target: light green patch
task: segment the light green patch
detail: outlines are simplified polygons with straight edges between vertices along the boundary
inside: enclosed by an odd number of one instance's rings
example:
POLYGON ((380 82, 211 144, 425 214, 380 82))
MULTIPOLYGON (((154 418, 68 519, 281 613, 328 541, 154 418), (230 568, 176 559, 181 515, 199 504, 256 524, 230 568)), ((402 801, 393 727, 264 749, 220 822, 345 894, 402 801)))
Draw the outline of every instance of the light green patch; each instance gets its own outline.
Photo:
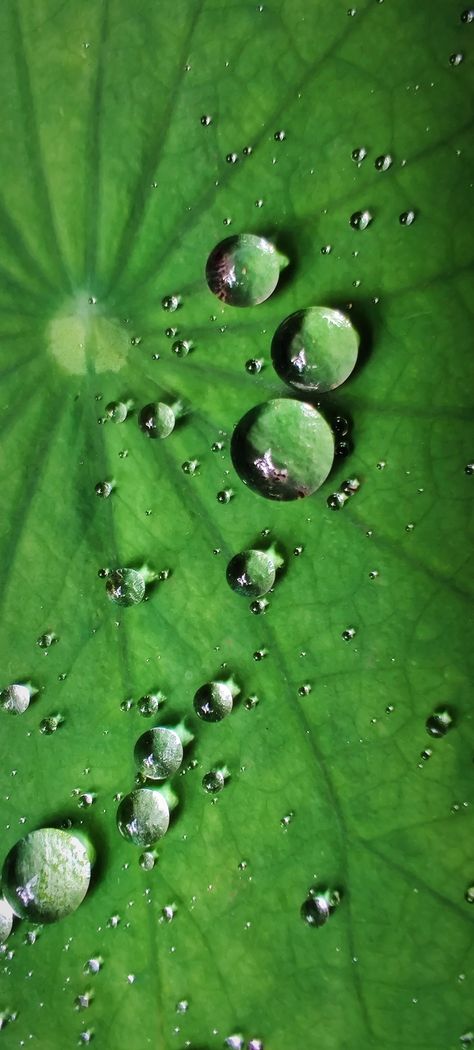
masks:
POLYGON ((81 294, 67 303, 63 310, 49 322, 47 332, 47 345, 49 353, 64 371, 72 375, 85 374, 89 371, 98 373, 119 371, 126 363, 130 347, 130 340, 118 321, 112 320, 102 313, 100 305, 86 295, 81 294))

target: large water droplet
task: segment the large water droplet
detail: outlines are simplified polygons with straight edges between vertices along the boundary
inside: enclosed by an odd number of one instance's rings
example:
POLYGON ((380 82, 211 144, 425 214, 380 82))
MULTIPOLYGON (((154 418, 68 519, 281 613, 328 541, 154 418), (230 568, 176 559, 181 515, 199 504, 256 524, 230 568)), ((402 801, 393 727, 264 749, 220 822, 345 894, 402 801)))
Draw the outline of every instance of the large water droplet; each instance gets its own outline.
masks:
POLYGON ((11 849, 4 863, 2 875, 3 891, 15 914, 37 923, 52 922, 60 919, 77 909, 87 893, 91 874, 91 851, 74 833, 52 828, 41 828, 22 839, 11 849))
POLYGON ((231 305, 243 307, 255 305, 267 300, 277 286, 280 270, 287 261, 280 256, 273 244, 261 237, 250 234, 242 234, 227 238, 215 247, 208 258, 206 266, 206 277, 209 288, 222 301, 231 305))
POLYGON ((271 351, 274 368, 283 381, 300 390, 328 391, 336 388, 346 380, 353 370, 357 361, 359 338, 350 320, 340 311, 326 307, 311 307, 296 312, 285 319, 276 330, 272 342, 271 351))
POLYGON ((319 412, 309 404, 290 399, 274 399, 253 408, 239 422, 234 431, 231 444, 231 455, 234 467, 244 483, 265 498, 288 501, 310 495, 320 487, 330 472, 334 456, 334 438, 332 430, 319 412))
POLYGON ((171 407, 161 402, 149 403, 141 409, 138 416, 138 424, 143 433, 147 434, 151 438, 159 438, 164 439, 173 431, 175 424, 175 415, 171 407))
POLYGON ((155 727, 142 734, 135 745, 134 754, 135 760, 141 773, 148 778, 156 780, 162 780, 174 774, 179 768, 183 759, 183 747, 180 737, 175 730, 164 727, 155 727))
POLYGON ((123 836, 134 844, 143 847, 152 845, 165 834, 168 828, 170 817, 168 804, 162 793, 151 788, 138 788, 127 795, 121 800, 117 812, 117 825, 120 832, 123 836))
POLYGON ((0 899, 0 945, 6 941, 11 931, 13 923, 13 911, 9 903, 4 899, 0 899))
POLYGON ((123 606, 131 606, 140 603, 144 598, 146 586, 144 577, 139 571, 129 568, 120 568, 110 572, 106 581, 106 589, 108 597, 116 604, 123 606))
POLYGON ((233 703, 233 696, 230 686, 225 683, 214 681, 205 684, 198 689, 194 697, 194 708, 198 716, 205 721, 210 722, 216 722, 221 720, 227 716, 232 711, 233 703))
POLYGON ((271 555, 265 551, 249 549, 234 556, 228 564, 226 572, 226 578, 229 585, 235 592, 245 597, 258 597, 268 592, 274 585, 276 573, 276 565, 271 555))
POLYGON ((37 691, 28 684, 12 684, 0 691, 0 707, 4 710, 12 714, 16 715, 24 713, 29 706, 31 698, 37 691))

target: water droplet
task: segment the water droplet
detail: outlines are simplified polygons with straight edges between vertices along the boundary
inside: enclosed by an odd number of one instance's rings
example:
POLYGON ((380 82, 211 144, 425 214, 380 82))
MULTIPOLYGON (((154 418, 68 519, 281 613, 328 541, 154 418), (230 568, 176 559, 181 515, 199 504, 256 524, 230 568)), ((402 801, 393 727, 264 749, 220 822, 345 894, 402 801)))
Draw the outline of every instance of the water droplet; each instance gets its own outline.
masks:
POLYGON ((264 649, 266 648, 262 648, 253 652, 253 659, 257 662, 259 662, 263 660, 268 654, 268 650, 264 649))
POLYGON ((341 491, 337 491, 329 495, 327 499, 327 505, 330 509, 337 510, 342 509, 349 498, 348 494, 341 491))
POLYGON ((151 438, 159 438, 163 439, 169 436, 173 430, 176 422, 173 410, 170 406, 160 402, 156 402, 148 404, 141 409, 138 416, 138 424, 142 432, 146 434, 151 438))
POLYGON ((352 154, 351 155, 353 160, 358 164, 359 164, 364 160, 367 155, 367 151, 365 147, 359 147, 352 150, 352 154))
POLYGON ((403 212, 399 216, 399 220, 400 224, 406 226, 410 226, 415 220, 416 216, 414 210, 408 210, 403 212))
POLYGON ((221 441, 217 441, 213 443, 211 447, 211 451, 216 452, 222 451, 224 447, 224 442, 221 441))
POLYGON ((247 1045, 247 1050, 264 1050, 264 1045, 262 1040, 258 1038, 251 1038, 247 1045))
POLYGON ((178 327, 167 327, 165 331, 165 335, 169 338, 173 338, 177 335, 178 331, 178 327))
POLYGON ((225 683, 214 681, 205 684, 199 688, 195 694, 193 703, 197 715, 206 722, 216 722, 221 720, 227 716, 232 711, 233 703, 233 696, 230 686, 225 683))
POLYGON ((349 319, 340 311, 326 307, 311 307, 290 315, 277 328, 272 341, 271 350, 273 365, 280 379, 299 390, 316 390, 322 392, 332 390, 344 383, 355 367, 358 353, 359 337, 349 319))
POLYGON ((105 410, 108 417, 115 423, 121 423, 126 420, 129 410, 132 407, 131 402, 113 401, 108 403, 105 410))
POLYGON ((374 579, 378 577, 379 575, 379 571, 375 569, 368 572, 370 573, 368 574, 370 579, 374 579))
POLYGON ((144 851, 140 856, 139 861, 140 867, 144 870, 148 871, 152 870, 155 866, 157 859, 157 854, 153 851, 144 851))
POLYGON ((112 482, 106 481, 98 482, 95 486, 95 493, 101 498, 108 498, 113 490, 114 486, 112 482))
POLYGON ((294 811, 290 811, 290 812, 284 815, 280 820, 280 826, 285 829, 290 825, 294 818, 294 811))
POLYGON ((163 907, 162 912, 162 917, 164 921, 168 922, 172 922, 175 916, 177 908, 174 903, 163 907))
POLYGON ((123 700, 120 705, 120 708, 123 712, 128 713, 133 707, 133 699, 129 698, 123 700))
POLYGON ((301 907, 301 915, 303 919, 309 926, 320 927, 324 925, 340 902, 340 894, 336 891, 319 891, 311 889, 308 896, 301 907))
POLYGON ((364 210, 353 212, 350 218, 350 225, 355 229, 362 231, 368 227, 372 221, 372 213, 367 209, 364 210))
POLYGON ((474 462, 470 462, 468 463, 467 463, 464 469, 465 474, 471 477, 474 473, 474 462))
POLYGON ((465 9, 460 16, 463 23, 470 23, 474 21, 474 9, 465 9))
POLYGON ((346 641, 352 640, 355 637, 356 633, 356 629, 353 627, 349 627, 342 632, 342 638, 346 641))
POLYGON ((265 599, 259 599, 253 601, 250 605, 250 611, 255 615, 259 615, 265 613, 270 603, 265 599))
POLYGON ((60 919, 76 910, 86 895, 90 882, 92 853, 79 838, 69 832, 52 828, 41 828, 18 841, 8 854, 3 866, 2 877, 3 891, 15 914, 37 923, 52 922, 60 919))
POLYGON ((217 494, 217 501, 223 504, 228 504, 233 496, 233 493, 231 489, 227 489, 225 490, 220 490, 217 494))
POLYGON ((429 716, 425 723, 428 734, 437 738, 445 736, 448 731, 453 727, 454 723, 453 715, 451 713, 448 709, 439 709, 429 716))
POLYGON ((146 586, 144 577, 141 572, 130 568, 120 568, 110 572, 106 580, 106 591, 110 600, 123 607, 130 606, 140 603, 144 599, 146 586))
POLYGON ((250 359, 246 361, 245 366, 246 371, 250 374, 253 375, 260 373, 263 363, 261 359, 250 359))
POLYGON ((136 845, 144 847, 152 845, 165 834, 168 829, 170 817, 168 803, 160 791, 149 788, 138 788, 127 795, 121 800, 117 812, 117 823, 118 829, 124 838, 136 845))
MULTIPOLYGON (((469 885, 466 890, 465 893, 465 899, 467 903, 474 904, 474 885, 469 885)), ((0 939, 1 941, 1 936, 0 939)))
POLYGON ((251 549, 244 551, 234 556, 228 564, 226 572, 226 578, 229 585, 235 592, 245 597, 259 597, 267 593, 275 584, 276 570, 275 562, 270 554, 264 551, 251 549))
POLYGON ((200 119, 202 125, 205 126, 209 126, 212 122, 212 117, 209 115, 202 115, 200 119))
POLYGON ((39 636, 36 642, 39 647, 43 649, 47 649, 51 647, 50 646, 59 641, 58 637, 56 636, 54 632, 50 632, 48 631, 39 636))
POLYGON ((79 1036, 79 1042, 83 1045, 87 1045, 91 1042, 94 1037, 94 1030, 92 1029, 82 1030, 79 1036))
POLYGON ((262 208, 264 203, 263 199, 257 199, 255 202, 255 206, 260 209, 261 208, 262 208))
POLYGON ((224 1045, 232 1050, 243 1050, 244 1046, 244 1039, 242 1035, 238 1034, 234 1034, 227 1037, 224 1041, 224 1045))
POLYGON ((429 760, 431 758, 432 754, 432 749, 428 748, 422 751, 420 755, 421 759, 425 762, 429 760))
POLYGON ((135 745, 134 752, 135 761, 141 773, 149 779, 162 780, 174 774, 179 768, 183 759, 183 747, 180 737, 175 730, 164 727, 155 727, 142 734, 135 745))
POLYGON ((176 1012, 182 1014, 187 1012, 189 1008, 189 1004, 187 1000, 184 999, 179 1001, 176 1005, 176 1012))
POLYGON ((252 409, 239 421, 232 436, 231 453, 233 464, 242 481, 265 498, 277 500, 291 500, 312 494, 322 485, 332 466, 334 454, 334 437, 331 429, 321 414, 310 405, 296 400, 279 398, 271 400, 252 409))
POLYGON ((279 130, 274 133, 274 137, 275 141, 284 141, 286 137, 286 132, 283 130, 279 130))
POLYGON ((138 702, 138 712, 144 717, 150 717, 154 715, 164 703, 166 698, 163 693, 159 692, 155 694, 148 694, 140 698, 138 702))
POLYGON ((187 356, 190 352, 192 348, 192 343, 188 340, 176 340, 172 345, 172 352, 179 358, 183 358, 187 356))
POLYGON ((335 449, 335 455, 340 458, 344 458, 352 452, 353 447, 351 441, 346 439, 341 439, 336 442, 335 449))
POLYGON ((458 66, 463 62, 464 58, 464 52, 458 52, 456 53, 452 53, 449 58, 450 64, 454 66, 454 67, 458 66))
POLYGON ((309 695, 311 693, 312 689, 311 685, 309 683, 305 683, 298 688, 298 695, 302 697, 305 696, 309 695))
POLYGON ((103 961, 102 957, 98 956, 99 957, 92 957, 88 959, 85 965, 84 970, 85 973, 89 973, 95 975, 101 970, 103 965, 103 961))
POLYGON ((4 688, 0 693, 0 708, 14 715, 23 714, 29 706, 31 698, 38 692, 29 684, 12 684, 4 688))
POLYGON ((74 1000, 74 1005, 76 1010, 83 1010, 89 1008, 94 997, 94 993, 90 990, 76 996, 74 1000))
POLYGON ((87 791, 79 794, 78 799, 78 806, 81 808, 88 808, 92 806, 96 800, 97 796, 95 792, 87 791))
POLYGON ((233 152, 230 153, 226 155, 226 159, 227 163, 233 164, 237 163, 239 158, 237 153, 233 152))
POLYGON ((260 703, 258 695, 253 694, 248 696, 244 703, 244 707, 248 710, 252 710, 260 703))
POLYGON ((181 464, 181 468, 184 473, 191 476, 195 476, 199 468, 200 465, 197 459, 193 459, 191 460, 187 460, 181 464))
POLYGON ((393 162, 393 157, 389 154, 384 155, 380 155, 376 158, 375 163, 375 168, 379 171, 387 171, 391 166, 393 162))
POLYGON ((121 921, 121 917, 117 914, 113 914, 108 920, 106 925, 110 928, 114 929, 118 927, 121 921))
POLYGON ((293 555, 296 557, 300 557, 303 552, 304 549, 302 545, 297 545, 293 550, 293 555))
POLYGON ((342 492, 350 496, 355 494, 359 490, 360 486, 360 482, 358 478, 350 478, 343 481, 341 485, 342 492))
POLYGON ((282 263, 282 259, 273 244, 261 237, 250 234, 241 234, 226 239, 218 244, 211 253, 206 263, 206 280, 211 291, 224 302, 234 306, 242 307, 255 305, 267 300, 277 286, 282 263))
POLYGON ((321 254, 326 255, 330 254, 332 250, 332 246, 328 244, 329 245, 322 246, 320 250, 321 250, 321 254))
POLYGON ((225 787, 225 782, 229 775, 227 769, 212 769, 202 777, 202 786, 207 793, 215 794, 221 791, 225 787))
POLYGON ((44 735, 51 735, 55 733, 59 727, 63 724, 64 720, 63 716, 58 713, 57 714, 48 716, 41 720, 39 724, 39 731, 44 735))
POLYGON ((170 312, 174 312, 178 309, 181 304, 181 297, 176 294, 166 295, 162 300, 162 307, 165 311, 170 312))
POLYGON ((407 532, 411 532, 414 530, 415 526, 415 525, 412 521, 405 526, 405 531, 407 532))
POLYGON ((128 453, 129 454, 127 449, 122 449, 124 450, 119 451, 119 458, 124 459, 128 457, 128 453))
POLYGON ((14 914, 12 908, 7 900, 0 898, 0 945, 4 944, 9 936, 12 928, 14 914))

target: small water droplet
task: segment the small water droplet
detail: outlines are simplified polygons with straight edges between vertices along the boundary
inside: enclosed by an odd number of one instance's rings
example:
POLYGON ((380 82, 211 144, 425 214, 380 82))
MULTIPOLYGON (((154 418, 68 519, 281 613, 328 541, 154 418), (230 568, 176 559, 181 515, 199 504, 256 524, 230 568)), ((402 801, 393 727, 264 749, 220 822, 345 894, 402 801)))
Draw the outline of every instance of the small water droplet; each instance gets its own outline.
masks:
POLYGON ((155 727, 143 733, 135 744, 134 757, 139 770, 145 777, 155 780, 163 780, 175 773, 181 765, 183 758, 183 746, 179 735, 175 730, 164 727, 155 727))
POLYGON ((212 122, 212 117, 209 115, 205 115, 201 116, 200 121, 203 126, 209 126, 212 122))
POLYGON ((454 726, 454 719, 452 714, 447 708, 440 708, 427 718, 426 723, 425 723, 428 734, 437 738, 445 736, 448 731, 454 726))
POLYGON ((461 14, 461 21, 468 24, 474 22, 474 9, 465 9, 461 14))
POLYGON ((327 499, 327 505, 330 509, 337 510, 342 509, 349 498, 348 494, 341 491, 337 491, 329 495, 327 499))
POLYGON ((225 489, 218 492, 216 497, 218 502, 224 504, 228 504, 232 498, 234 492, 230 489, 225 489))
POLYGON ((298 688, 298 695, 302 697, 310 694, 312 690, 312 686, 308 683, 305 683, 298 688))
POLYGON ((274 137, 275 141, 284 141, 286 137, 286 132, 283 130, 278 130, 274 133, 274 137))
POLYGON ((274 586, 276 575, 276 564, 270 553, 254 549, 244 551, 234 556, 228 564, 226 571, 227 582, 234 592, 245 597, 260 597, 268 592, 274 586))
POLYGON ((162 919, 168 923, 172 922, 175 916, 177 909, 175 903, 168 905, 164 906, 162 910, 162 919))
POLYGON ((231 1050, 243 1050, 244 1046, 244 1039, 242 1035, 238 1034, 234 1034, 227 1037, 224 1041, 224 1046, 228 1047, 231 1050))
POLYGON ((455 67, 460 65, 464 59, 464 53, 462 52, 451 53, 449 60, 451 65, 455 67))
POLYGON ((162 307, 164 311, 170 312, 174 312, 180 307, 181 303, 181 297, 176 294, 172 294, 165 296, 162 300, 162 307))
POLYGON ((191 476, 195 476, 198 471, 200 465, 198 460, 194 459, 191 460, 187 460, 182 463, 181 468, 184 473, 191 476))
POLYGON ((89 990, 83 993, 76 996, 74 1000, 74 1005, 76 1010, 84 1010, 89 1008, 94 997, 93 991, 89 990))
POLYGON ((187 1000, 183 999, 176 1004, 176 1012, 180 1014, 186 1013, 188 1011, 189 1007, 189 1003, 187 1000))
POLYGON ((156 714, 159 709, 164 703, 166 698, 165 698, 164 694, 159 691, 158 693, 144 695, 138 702, 138 712, 144 717, 150 717, 156 714))
POLYGON ((40 648, 45 649, 49 649, 51 645, 56 644, 59 640, 56 634, 52 631, 48 631, 39 636, 36 643, 40 648))
POLYGON ((407 532, 411 532, 414 530, 415 526, 415 525, 412 521, 405 526, 405 531, 407 532))
POLYGON ((372 221, 373 217, 371 213, 368 209, 364 209, 364 210, 353 212, 350 218, 350 225, 355 229, 362 231, 368 227, 372 221))
POLYGON ((58 713, 46 717, 41 720, 39 724, 39 731, 44 735, 51 735, 55 733, 59 727, 63 724, 64 720, 63 716, 58 713))
POLYGON ((223 682, 213 681, 205 684, 199 688, 195 694, 193 703, 196 714, 205 721, 210 722, 217 722, 229 715, 232 710, 233 704, 233 696, 230 686, 223 682))
POLYGON ((12 929, 14 915, 12 907, 7 900, 0 898, 0 945, 4 944, 8 938, 12 929))
POLYGON ((261 208, 262 208, 264 203, 263 199, 257 199, 255 202, 255 206, 260 209, 261 208))
POLYGON ((353 160, 358 164, 359 164, 364 160, 367 155, 367 148, 363 147, 354 148, 351 155, 353 160))
POLYGON ((153 844, 165 834, 168 829, 170 816, 168 804, 164 796, 159 790, 148 788, 138 788, 127 795, 121 800, 117 812, 117 826, 122 836, 134 844, 140 846, 145 847, 153 844))
POLYGON ((140 867, 144 870, 148 871, 152 870, 155 866, 157 859, 157 854, 153 851, 148 850, 144 852, 140 855, 139 861, 140 867))
POLYGON ((406 226, 410 226, 415 221, 416 215, 414 210, 408 210, 403 212, 399 216, 399 221, 401 225, 406 226))
POLYGON ((290 825, 294 818, 294 811, 290 811, 280 819, 280 824, 282 828, 287 829, 289 825, 290 825))
POLYGON ((91 957, 86 963, 84 969, 84 973, 90 973, 95 975, 102 969, 103 965, 103 961, 102 957, 98 956, 99 957, 91 957))
POLYGON ((322 246, 320 250, 322 255, 326 255, 330 254, 332 250, 332 246, 328 244, 329 245, 322 246))
POLYGON ((281 323, 274 334, 271 346, 272 363, 281 380, 297 389, 325 392, 334 389, 345 382, 355 367, 358 355, 359 337, 350 320, 341 311, 326 307, 311 307, 292 314, 281 323))
POLYGON ((245 366, 246 371, 250 374, 253 375, 260 373, 262 369, 263 363, 262 359, 250 359, 246 361, 245 366))
POLYGON ((432 754, 432 749, 428 748, 422 751, 420 755, 421 759, 425 762, 429 760, 431 758, 432 754))
POLYGON ((227 163, 231 164, 235 164, 238 162, 239 158, 237 153, 233 152, 226 154, 226 159, 227 163))
POLYGON ((123 712, 128 713, 133 707, 133 699, 129 698, 123 700, 120 704, 120 708, 123 712))
POLYGON ((107 924, 108 927, 113 929, 118 927, 121 921, 120 915, 118 914, 114 914, 108 919, 107 924))
POLYGON ((114 486, 112 482, 106 481, 98 482, 95 486, 95 492, 97 496, 104 499, 109 497, 113 490, 114 486))
POLYGON ((187 356, 190 352, 192 348, 192 343, 188 340, 176 340, 172 345, 172 352, 179 358, 183 358, 187 356))
POLYGON ((144 577, 141 572, 130 568, 121 568, 113 570, 109 573, 106 579, 106 591, 109 599, 118 605, 125 607, 134 605, 140 603, 143 599, 145 595, 146 586, 144 577))
POLYGON ((465 893, 465 900, 467 903, 474 904, 474 885, 469 885, 466 890, 465 893))
POLYGON ((247 1050, 264 1050, 264 1044, 262 1040, 254 1037, 248 1042, 247 1046, 247 1050))
POLYGON ((253 652, 253 658, 256 662, 260 662, 261 661, 267 656, 268 656, 268 652, 265 648, 261 648, 253 652))
POLYGON ((342 633, 342 638, 346 641, 352 640, 355 637, 356 633, 356 629, 353 627, 347 627, 342 633))
POLYGON ((213 769, 206 773, 202 778, 202 786, 207 793, 214 794, 219 793, 224 788, 228 773, 226 776, 226 771, 221 769, 213 769))
POLYGON ((270 603, 265 599, 258 599, 252 602, 251 602, 249 607, 251 612, 255 615, 259 615, 265 613, 270 603))
POLYGON ((464 468, 464 471, 466 475, 471 476, 474 474, 474 462, 468 462, 464 468))
POLYGON ((248 710, 252 710, 260 703, 259 698, 256 694, 252 694, 248 696, 244 703, 244 707, 248 710))
POLYGON ((148 404, 141 409, 138 416, 138 424, 141 431, 151 438, 158 438, 163 439, 169 436, 173 430, 176 422, 174 411, 170 406, 161 402, 156 402, 148 404))
POLYGON ((369 575, 368 573, 370 579, 374 579, 378 577, 379 575, 379 571, 375 569, 369 571, 369 575))
POLYGON ((211 291, 224 302, 234 306, 244 307, 259 304, 269 298, 278 283, 282 260, 273 244, 261 237, 250 234, 240 234, 226 239, 218 244, 211 253, 206 263, 206 280, 211 291))
POLYGON ((377 156, 375 163, 375 168, 379 171, 385 172, 391 167, 393 163, 393 157, 389 154, 382 155, 377 156))

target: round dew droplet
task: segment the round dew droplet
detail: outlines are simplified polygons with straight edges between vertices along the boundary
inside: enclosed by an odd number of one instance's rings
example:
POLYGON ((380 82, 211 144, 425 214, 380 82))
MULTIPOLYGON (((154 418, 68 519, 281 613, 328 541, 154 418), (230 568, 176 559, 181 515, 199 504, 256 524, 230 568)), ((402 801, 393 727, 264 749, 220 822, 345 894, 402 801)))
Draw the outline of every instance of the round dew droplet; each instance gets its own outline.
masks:
POLYGON ((350 320, 340 311, 326 307, 313 307, 298 311, 285 319, 276 330, 272 342, 271 350, 273 366, 281 379, 298 390, 311 390, 323 392, 332 390, 344 383, 355 367, 358 355, 359 337, 350 320))
POLYGON ((171 347, 172 351, 177 357, 182 358, 186 357, 189 353, 191 349, 191 344, 189 340, 176 340, 171 347))
POLYGON ((134 753, 135 761, 141 773, 149 779, 162 780, 174 774, 179 768, 183 759, 183 747, 179 735, 172 729, 161 727, 155 727, 141 735, 135 746, 134 753))
POLYGON ((153 869, 155 866, 157 857, 153 851, 146 851, 140 855, 139 861, 140 867, 144 870, 148 871, 153 869))
POLYGON ((108 403, 105 410, 108 417, 115 423, 121 423, 126 420, 128 413, 128 407, 126 403, 121 401, 113 402, 108 403))
POLYGON ((310 495, 320 487, 330 472, 334 456, 334 438, 332 430, 319 412, 310 405, 296 400, 282 398, 271 400, 252 409, 239 421, 232 436, 231 453, 233 464, 242 481, 256 492, 268 499, 287 501, 310 495))
POLYGON ((149 694, 140 698, 137 705, 139 713, 144 717, 151 717, 157 712, 160 706, 165 701, 163 695, 149 694))
POLYGON ((455 67, 460 65, 464 58, 464 52, 458 52, 456 53, 452 53, 449 60, 451 65, 455 67))
POLYGON ((205 791, 208 793, 214 794, 219 792, 225 787, 225 776, 221 770, 211 770, 202 777, 202 785, 205 791))
POLYGON ((59 920, 77 909, 87 893, 91 875, 91 860, 85 844, 72 833, 54 828, 41 828, 22 839, 11 849, 4 863, 2 875, 3 891, 15 914, 36 923, 47 923, 59 920))
POLYGON ((13 923, 13 911, 9 903, 4 899, 0 899, 0 945, 2 945, 7 939, 11 931, 13 923))
POLYGON ((376 158, 375 163, 376 170, 385 172, 390 168, 393 162, 393 159, 389 153, 385 155, 380 155, 376 158))
POLYGON ((364 160, 367 155, 367 151, 365 147, 360 147, 352 150, 352 155, 351 153, 352 158, 355 162, 359 164, 364 160))
POLYGON ((352 214, 350 218, 350 225, 355 229, 362 231, 368 227, 372 221, 372 213, 367 209, 361 211, 357 211, 352 214))
POLYGON ((140 603, 144 598, 146 586, 144 578, 141 573, 136 570, 128 568, 122 568, 111 571, 106 580, 106 592, 111 601, 123 607, 130 606, 140 603))
POLYGON ((309 926, 320 927, 326 923, 330 916, 330 908, 329 903, 325 896, 320 894, 310 895, 303 903, 301 907, 301 915, 303 919, 309 926))
POLYGON ((218 244, 209 255, 206 266, 206 280, 211 291, 226 304, 242 307, 255 305, 267 300, 277 286, 280 270, 280 259, 275 246, 263 238, 250 234, 242 234, 227 238, 218 244))
POLYGON ((445 736, 448 731, 453 727, 454 721, 452 714, 446 709, 439 709, 429 716, 425 723, 428 734, 437 738, 445 736))
POLYGON ((272 558, 267 552, 256 550, 247 550, 234 556, 228 564, 226 572, 226 578, 229 585, 235 592, 245 597, 259 597, 267 593, 274 585, 276 573, 276 568, 272 558))
POLYGON ((163 439, 169 436, 173 430, 175 425, 175 416, 171 407, 161 402, 155 402, 145 406, 140 410, 138 418, 138 424, 143 433, 147 434, 152 439, 158 438, 163 439))
POLYGON ((0 691, 0 707, 4 710, 12 714, 16 715, 24 713, 29 706, 31 697, 31 691, 28 686, 21 684, 13 684, 0 691))
POLYGON ((95 486, 95 493, 101 498, 108 498, 112 492, 113 486, 109 481, 105 481, 103 482, 98 482, 95 486))
POLYGON ((474 885, 469 885, 471 886, 468 886, 465 892, 465 899, 467 903, 473 904, 474 902, 474 885))
POLYGON ((406 226, 410 226, 415 220, 415 213, 412 209, 401 213, 399 217, 399 221, 401 225, 406 226))
POLYGON ((461 21, 468 24, 474 21, 474 9, 467 9, 462 12, 461 17, 461 21))
POLYGON ((246 371, 250 374, 253 375, 260 373, 262 366, 262 361, 258 359, 250 359, 246 361, 245 366, 246 371))
POLYGON ((200 118, 202 126, 208 126, 210 125, 212 121, 212 117, 209 115, 204 115, 200 118))
POLYGON ((138 788, 127 795, 121 800, 117 812, 117 826, 122 836, 134 844, 143 847, 151 846, 162 837, 168 829, 170 817, 168 804, 160 791, 150 788, 138 788))
POLYGON ((170 312, 175 312, 180 305, 181 301, 179 295, 173 294, 165 296, 162 300, 162 307, 165 311, 170 312))
POLYGON ((196 714, 203 720, 209 722, 217 722, 229 715, 232 710, 233 704, 233 699, 231 689, 225 683, 217 682, 209 682, 200 687, 195 694, 193 703, 196 714))

